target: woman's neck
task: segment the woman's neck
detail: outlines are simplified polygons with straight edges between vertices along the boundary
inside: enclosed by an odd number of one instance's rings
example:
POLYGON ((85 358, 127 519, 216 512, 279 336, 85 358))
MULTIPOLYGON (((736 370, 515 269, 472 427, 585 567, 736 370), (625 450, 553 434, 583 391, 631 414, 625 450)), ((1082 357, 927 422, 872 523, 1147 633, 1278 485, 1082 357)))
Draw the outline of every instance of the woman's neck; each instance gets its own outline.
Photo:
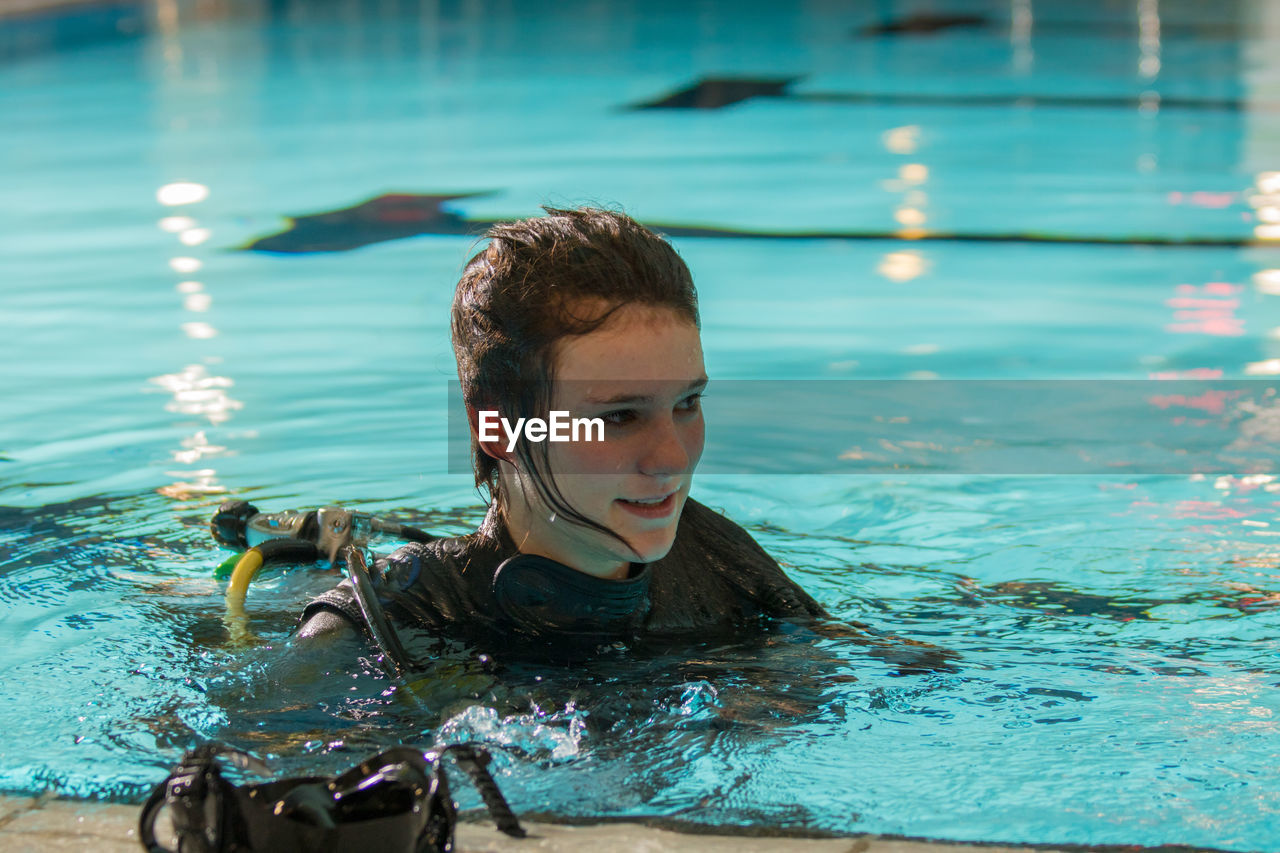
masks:
POLYGON ((630 572, 630 562, 619 558, 605 549, 595 545, 589 539, 600 535, 595 531, 549 514, 545 519, 526 502, 518 497, 503 504, 499 512, 509 536, 519 552, 546 557, 576 570, 595 577, 615 580, 627 578, 630 572))

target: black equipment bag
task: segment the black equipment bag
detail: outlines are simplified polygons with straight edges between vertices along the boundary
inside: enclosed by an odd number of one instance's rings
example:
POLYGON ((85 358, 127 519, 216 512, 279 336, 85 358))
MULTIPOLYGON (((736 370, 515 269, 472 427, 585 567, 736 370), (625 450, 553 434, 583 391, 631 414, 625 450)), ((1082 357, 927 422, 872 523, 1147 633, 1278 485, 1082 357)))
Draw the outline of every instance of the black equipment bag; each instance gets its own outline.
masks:
POLYGON ((247 754, 216 744, 205 744, 189 752, 166 780, 157 785, 144 805, 139 824, 140 842, 151 853, 292 853, 367 853, 374 850, 395 853, 445 853, 452 852, 457 815, 440 758, 449 753, 473 781, 499 829, 514 838, 525 835, 486 767, 489 753, 470 745, 453 745, 429 754, 407 746, 392 747, 336 777, 301 777, 239 787, 223 777, 218 758, 225 757, 242 768, 263 772, 266 766, 247 754), (157 817, 167 808, 177 844, 176 851, 157 843, 155 828, 157 817))

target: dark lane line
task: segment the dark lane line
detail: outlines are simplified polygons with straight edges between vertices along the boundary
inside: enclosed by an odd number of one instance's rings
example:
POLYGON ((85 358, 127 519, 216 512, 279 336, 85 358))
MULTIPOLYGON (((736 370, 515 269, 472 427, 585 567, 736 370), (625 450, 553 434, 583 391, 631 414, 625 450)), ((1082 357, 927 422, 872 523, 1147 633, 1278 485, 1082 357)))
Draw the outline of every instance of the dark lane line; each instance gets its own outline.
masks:
MULTIPOLYGON (((885 106, 935 106, 1029 108, 1046 107, 1149 110, 1170 108, 1222 112, 1242 112, 1246 105, 1238 99, 1222 99, 1162 97, 1158 95, 1123 96, 983 95, 950 96, 946 95, 805 92, 785 95, 786 100, 806 102, 885 106)), ((1276 111, 1276 105, 1268 103, 1247 105, 1251 113, 1276 111)))
POLYGON ((715 110, 757 99, 866 106, 995 107, 1020 109, 1049 107, 1079 109, 1112 109, 1150 111, 1167 108, 1215 112, 1275 113, 1280 104, 1270 102, 1246 102, 1233 98, 1165 97, 1156 92, 1119 96, 1077 96, 1021 94, 957 94, 838 92, 792 92, 791 87, 802 80, 803 76, 783 77, 707 77, 655 99, 628 105, 625 110, 715 110))
MULTIPOLYGON (((347 251, 371 244, 425 235, 478 237, 498 222, 511 220, 471 220, 444 207, 457 200, 493 195, 489 192, 446 194, 419 194, 401 193, 376 196, 346 208, 288 218, 290 227, 250 242, 239 249, 278 254, 298 254, 347 251)), ((976 243, 998 243, 1185 248, 1225 248, 1270 247, 1280 249, 1280 241, 1225 237, 1121 236, 1026 233, 965 233, 911 229, 864 231, 761 231, 647 221, 648 227, 673 238, 707 238, 760 240, 817 240, 976 243)))

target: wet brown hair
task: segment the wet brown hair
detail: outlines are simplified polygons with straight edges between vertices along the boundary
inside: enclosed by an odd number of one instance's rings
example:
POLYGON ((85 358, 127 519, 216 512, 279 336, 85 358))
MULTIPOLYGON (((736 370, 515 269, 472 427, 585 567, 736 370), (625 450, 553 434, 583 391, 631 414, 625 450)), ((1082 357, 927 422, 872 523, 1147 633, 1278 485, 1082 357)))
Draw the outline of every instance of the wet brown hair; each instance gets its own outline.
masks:
MULTIPOLYGON (((668 308, 699 326, 697 297, 689 269, 669 243, 625 214, 597 208, 559 209, 544 206, 547 215, 493 226, 485 236, 489 243, 468 262, 458 284, 452 308, 452 339, 465 403, 469 409, 498 409, 508 417, 546 417, 551 403, 555 344, 562 338, 590 333, 604 325, 618 309, 630 304, 668 308)), ((515 455, 545 504, 562 518, 615 535, 567 505, 549 469, 547 443, 518 442, 515 455)), ((485 486, 501 510, 510 496, 502 495, 497 461, 482 450, 473 433, 472 448, 476 484, 485 486)))

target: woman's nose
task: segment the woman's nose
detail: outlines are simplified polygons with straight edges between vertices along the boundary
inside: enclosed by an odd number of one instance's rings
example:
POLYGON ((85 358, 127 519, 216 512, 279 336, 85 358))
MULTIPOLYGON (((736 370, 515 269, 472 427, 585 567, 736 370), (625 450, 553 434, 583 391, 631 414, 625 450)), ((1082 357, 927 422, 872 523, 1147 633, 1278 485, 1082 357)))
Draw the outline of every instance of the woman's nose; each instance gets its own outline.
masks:
POLYGON ((652 426, 645 452, 641 458, 639 466, 641 473, 662 476, 685 473, 689 467, 691 459, 690 448, 686 446, 686 437, 676 423, 670 418, 661 418, 652 426))

